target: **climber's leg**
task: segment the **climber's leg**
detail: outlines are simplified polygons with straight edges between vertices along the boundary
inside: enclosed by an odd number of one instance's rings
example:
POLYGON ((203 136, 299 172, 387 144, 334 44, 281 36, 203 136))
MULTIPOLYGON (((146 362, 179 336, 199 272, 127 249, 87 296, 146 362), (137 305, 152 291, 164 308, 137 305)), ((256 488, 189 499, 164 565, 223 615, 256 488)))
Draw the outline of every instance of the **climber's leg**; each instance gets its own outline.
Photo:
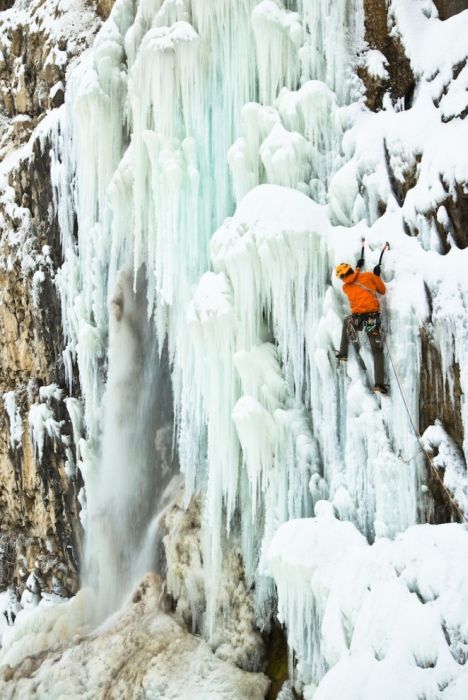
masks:
POLYGON ((376 386, 384 386, 384 366, 383 343, 383 337, 380 331, 368 333, 368 336, 372 352, 374 363, 374 380, 376 386))

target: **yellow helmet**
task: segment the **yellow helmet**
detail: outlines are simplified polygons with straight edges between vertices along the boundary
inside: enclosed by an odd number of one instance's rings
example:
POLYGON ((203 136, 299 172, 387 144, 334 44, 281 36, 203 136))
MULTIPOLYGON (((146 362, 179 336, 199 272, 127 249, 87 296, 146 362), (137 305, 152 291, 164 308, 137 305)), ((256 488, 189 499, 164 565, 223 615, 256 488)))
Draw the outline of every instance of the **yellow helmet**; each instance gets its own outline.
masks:
POLYGON ((342 263, 337 266, 335 271, 337 276, 337 277, 342 278, 346 276, 351 270, 352 272, 352 268, 349 264, 345 263, 342 263))

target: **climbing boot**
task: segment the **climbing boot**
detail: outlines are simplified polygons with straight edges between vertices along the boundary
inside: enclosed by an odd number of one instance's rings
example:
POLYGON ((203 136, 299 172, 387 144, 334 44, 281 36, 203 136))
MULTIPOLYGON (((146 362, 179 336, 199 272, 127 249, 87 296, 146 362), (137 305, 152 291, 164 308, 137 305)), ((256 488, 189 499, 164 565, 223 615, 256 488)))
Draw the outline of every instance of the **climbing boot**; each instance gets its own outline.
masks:
POLYGON ((348 359, 347 355, 342 354, 338 351, 336 351, 335 354, 336 359, 340 361, 346 362, 348 359))
POLYGON ((390 394, 389 393, 389 390, 388 385, 380 384, 376 384, 374 387, 374 392, 376 393, 380 393, 386 395, 390 394))

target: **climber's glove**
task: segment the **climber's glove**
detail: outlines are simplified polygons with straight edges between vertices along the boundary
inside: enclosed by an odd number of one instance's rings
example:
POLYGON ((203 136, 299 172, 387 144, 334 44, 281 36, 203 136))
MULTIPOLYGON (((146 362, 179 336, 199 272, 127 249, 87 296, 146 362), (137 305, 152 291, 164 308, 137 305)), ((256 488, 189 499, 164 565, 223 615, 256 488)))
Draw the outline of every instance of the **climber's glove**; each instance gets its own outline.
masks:
POLYGON ((360 269, 362 269, 364 266, 364 258, 360 258, 357 263, 356 267, 360 269))
POLYGON ((375 266, 373 271, 376 276, 380 277, 381 273, 381 267, 379 263, 377 266, 375 266))

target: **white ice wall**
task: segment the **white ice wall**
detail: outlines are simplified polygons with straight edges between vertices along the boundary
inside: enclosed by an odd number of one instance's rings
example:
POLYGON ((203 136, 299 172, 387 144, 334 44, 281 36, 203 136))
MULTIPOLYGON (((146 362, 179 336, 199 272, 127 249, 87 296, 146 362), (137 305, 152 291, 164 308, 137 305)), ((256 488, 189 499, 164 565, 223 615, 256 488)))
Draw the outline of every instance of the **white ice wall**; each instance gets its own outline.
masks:
MULTIPOLYGON (((435 228, 423 216, 441 199, 440 172, 451 188, 467 166, 456 144, 465 132, 459 121, 442 124, 439 109, 449 110, 448 98, 438 107, 431 98, 441 80, 431 81, 434 56, 421 55, 408 26, 429 32, 441 31, 418 1, 410 11, 407 0, 390 5, 419 81, 413 108, 402 113, 391 106, 374 115, 365 109, 353 68, 358 52, 364 50, 361 3, 301 0, 293 11, 279 0, 188 0, 142 1, 118 0, 92 47, 70 77, 65 106, 55 132, 53 180, 65 254, 60 286, 70 379, 72 362, 77 361, 84 398, 88 446, 82 453, 83 473, 91 496, 95 473, 103 473, 101 442, 103 400, 107 367, 108 305, 121 267, 146 265, 147 300, 140 312, 154 317, 160 349, 166 338, 173 371, 177 442, 187 501, 195 492, 203 495, 203 549, 207 591, 206 632, 210 637, 215 627, 223 542, 232 530, 240 531, 247 580, 255 584, 258 617, 263 618, 274 590, 266 555, 271 538, 283 522, 312 515, 315 502, 328 496, 342 520, 351 520, 367 538, 392 537, 419 521, 426 504, 423 461, 392 371, 387 367, 392 397, 377 399, 369 390, 372 377, 370 353, 363 350, 369 373, 364 375, 351 358, 347 368, 337 368, 333 356, 346 306, 332 267, 345 259, 354 264, 365 234, 367 267, 371 270, 385 241, 392 243, 383 268, 388 291, 383 308, 388 343, 411 414, 417 419, 419 408, 420 349, 419 326, 431 317, 435 338, 443 351, 445 379, 452 381, 452 358, 460 362, 462 388, 467 385, 464 253, 455 249, 441 257, 435 228), (400 209, 388 172, 401 181, 407 164, 414 165, 420 178, 400 209), (435 146, 447 142, 446 158, 435 146), (429 309, 426 288, 434 302, 429 309)), ((448 75, 461 50, 458 40, 449 53, 439 53, 441 75, 448 75)), ((298 631, 294 619, 286 618, 293 648, 298 631)), ((466 29, 463 15, 451 24, 454 33, 466 29)), ((123 481, 131 491, 133 482, 122 462, 123 481)), ((114 497, 123 506, 125 491, 114 497)))

